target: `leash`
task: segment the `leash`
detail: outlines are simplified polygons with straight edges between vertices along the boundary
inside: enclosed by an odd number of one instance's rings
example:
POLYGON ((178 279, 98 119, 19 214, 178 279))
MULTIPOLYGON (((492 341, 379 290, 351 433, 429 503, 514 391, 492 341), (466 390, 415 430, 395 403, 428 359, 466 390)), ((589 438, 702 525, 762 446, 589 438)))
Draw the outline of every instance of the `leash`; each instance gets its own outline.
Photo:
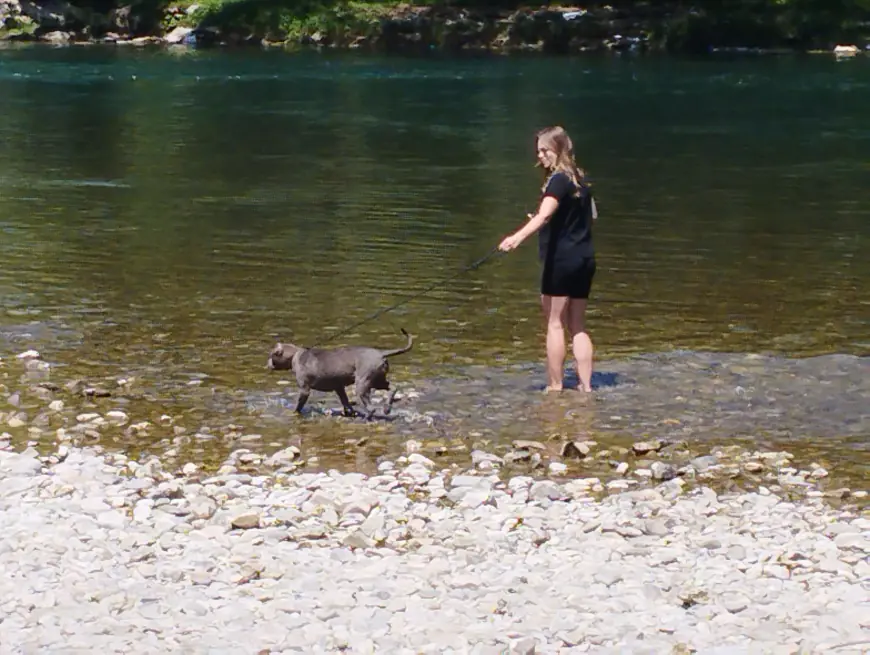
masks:
POLYGON ((321 341, 318 345, 322 345, 348 333, 357 328, 424 295, 454 279, 460 276, 473 271, 480 267, 499 253, 498 246, 494 246, 487 254, 449 276, 438 281, 426 288, 398 302, 383 308, 347 327, 321 341))
MULTIPOLYGON (((341 330, 329 336, 312 347, 317 347, 334 340, 349 333, 353 330, 381 316, 415 300, 454 279, 479 268, 485 263, 500 253, 498 246, 494 246, 487 254, 449 276, 441 279, 424 289, 402 300, 377 311, 341 330)), ((686 304, 672 301, 652 300, 637 300, 595 296, 589 301, 593 304, 598 303, 610 304, 672 306, 678 308, 684 308, 686 304)))

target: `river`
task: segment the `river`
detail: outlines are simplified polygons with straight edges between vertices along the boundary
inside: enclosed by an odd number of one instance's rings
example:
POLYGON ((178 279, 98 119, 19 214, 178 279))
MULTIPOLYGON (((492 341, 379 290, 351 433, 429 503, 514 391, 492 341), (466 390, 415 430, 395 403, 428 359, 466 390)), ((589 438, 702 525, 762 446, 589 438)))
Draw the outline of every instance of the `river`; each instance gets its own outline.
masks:
MULTIPOLYGON (((359 467, 359 439, 376 444, 371 459, 400 450, 409 436, 468 447, 560 433, 616 442, 651 436, 723 443, 735 440, 800 449, 867 470, 870 399, 870 163, 870 61, 798 56, 690 59, 663 57, 384 57, 361 54, 27 47, 0 50, 0 224, 2 228, 0 354, 6 361, 8 393, 17 385, 15 354, 31 347, 41 352, 55 379, 80 379, 113 389, 113 398, 93 401, 99 412, 116 407, 156 422, 165 413, 200 435, 189 456, 218 460, 240 444, 211 434, 256 433, 268 444, 301 443, 331 466, 359 467), (401 345, 403 326, 417 338, 413 352, 393 360, 392 383, 417 392, 400 403, 394 421, 369 424, 321 415, 338 400, 314 393, 308 419, 293 417, 290 377, 265 370, 266 356, 277 339, 312 344, 380 309, 451 276, 489 251, 532 210, 542 178, 533 165, 533 131, 555 122, 570 129, 579 161, 594 182, 601 216, 595 231, 598 266, 588 318, 597 358, 595 400, 543 397, 542 342, 534 245, 495 259, 335 342, 401 345)), ((169 448, 174 433, 157 429, 146 436, 118 437, 131 452, 169 448)), ((26 398, 21 409, 37 416, 46 403, 26 398)))

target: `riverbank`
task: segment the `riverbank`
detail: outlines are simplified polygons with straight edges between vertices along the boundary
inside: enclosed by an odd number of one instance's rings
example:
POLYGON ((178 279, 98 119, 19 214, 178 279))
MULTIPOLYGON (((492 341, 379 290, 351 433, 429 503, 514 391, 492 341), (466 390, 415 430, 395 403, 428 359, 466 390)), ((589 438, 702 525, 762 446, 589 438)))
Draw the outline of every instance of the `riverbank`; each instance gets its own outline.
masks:
MULTIPOLYGON (((296 440, 285 419, 281 438, 245 432, 238 417, 207 413, 196 427, 172 406, 157 418, 136 413, 134 376, 113 380, 66 379, 32 348, 2 363, 4 410, 0 415, 0 566, 11 573, 0 580, 0 641, 11 650, 101 650, 105 652, 199 652, 219 648, 239 653, 312 652, 626 653, 645 652, 861 653, 869 639, 870 522, 865 474, 844 485, 837 469, 781 451, 751 449, 729 442, 711 448, 691 439, 657 438, 635 424, 636 440, 627 448, 604 445, 578 434, 513 441, 507 450, 453 433, 447 445, 407 439, 400 456, 374 456, 375 470, 342 472, 323 466, 313 454, 318 444, 296 440), (196 447, 219 441, 233 448, 226 458, 211 463, 196 447)), ((345 445, 361 454, 380 431, 377 424, 361 423, 361 437, 345 445)), ((812 386, 825 385, 828 398, 840 393, 816 366, 812 386)), ((666 366, 658 365, 657 381, 670 387, 666 366)), ((341 418, 322 419, 332 432, 341 430, 341 418)), ((419 427, 432 415, 420 412, 412 417, 419 427)), ((666 422, 675 438, 678 420, 666 422)))
POLYGON ((0 411, 0 442, 18 450, 33 446, 45 455, 59 446, 80 447, 96 445, 129 457, 155 457, 179 471, 188 463, 210 473, 240 470, 255 476, 282 466, 309 474, 329 470, 376 475, 382 462, 413 454, 436 460, 443 469, 471 468, 508 477, 589 479, 595 493, 636 489, 676 478, 734 493, 764 485, 799 498, 809 491, 866 506, 866 360, 840 355, 792 362, 750 355, 726 362, 710 356, 656 356, 609 364, 593 376, 594 397, 579 399, 572 391, 554 398, 529 390, 530 375, 470 368, 462 378, 416 379, 413 386, 403 384, 392 415, 373 422, 342 417, 334 397, 313 397, 303 419, 294 414, 294 382, 282 378, 263 379, 266 389, 234 389, 208 384, 199 378, 159 391, 166 380, 148 380, 140 370, 85 379, 64 376, 63 370, 31 348, 0 364, 0 390, 5 401, 0 411), (691 399, 673 390, 692 388, 691 399))
POLYGON ((588 481, 555 482, 518 477, 503 480, 484 471, 443 471, 430 459, 414 454, 397 462, 382 462, 378 475, 280 472, 252 475, 227 469, 214 476, 191 465, 173 471, 154 458, 139 462, 98 449, 62 446, 42 459, 33 449, 18 453, 0 449, 0 561, 8 574, 0 583, 3 600, 0 639, 11 650, 81 649, 108 652, 200 651, 216 648, 242 653, 307 652, 467 652, 471 653, 658 652, 861 653, 869 640, 870 518, 854 509, 833 509, 817 497, 789 502, 762 485, 757 491, 718 494, 705 485, 688 492, 677 478, 647 489, 594 498, 588 481))
POLYGON ((207 46, 248 45, 285 48, 308 47, 388 51, 427 51, 542 52, 553 54, 608 51, 705 53, 721 49, 735 51, 833 51, 839 44, 841 57, 865 53, 870 45, 870 17, 844 15, 833 21, 828 13, 800 12, 796 14, 786 5, 762 13, 741 9, 719 12, 680 5, 649 5, 632 3, 592 3, 583 7, 554 5, 518 7, 419 5, 390 2, 329 2, 301 5, 295 3, 211 0, 162 4, 147 3, 117 7, 101 12, 60 0, 33 3, 16 0, 0 0, 0 40, 15 42, 44 42, 56 45, 106 43, 140 46, 168 45, 207 46))

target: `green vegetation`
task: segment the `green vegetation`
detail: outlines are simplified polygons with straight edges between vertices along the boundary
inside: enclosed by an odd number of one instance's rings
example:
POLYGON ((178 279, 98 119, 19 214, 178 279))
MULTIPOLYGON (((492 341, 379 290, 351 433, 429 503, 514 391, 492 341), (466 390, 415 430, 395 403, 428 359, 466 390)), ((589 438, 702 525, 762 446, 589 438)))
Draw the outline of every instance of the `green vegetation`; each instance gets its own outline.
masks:
MULTIPOLYGON (((510 49, 515 48, 562 52, 619 47, 640 47, 686 52, 704 52, 713 47, 828 49, 837 43, 867 44, 870 37, 870 0, 593 0, 582 4, 584 13, 571 20, 564 20, 560 3, 522 3, 517 0, 421 0, 411 5, 388 0, 135 0, 71 0, 65 27, 94 37, 107 32, 127 32, 131 36, 159 35, 178 27, 196 28, 198 35, 219 42, 263 42, 347 46, 468 48, 510 49), (130 19, 119 22, 110 18, 124 13, 130 19), (94 16, 110 17, 99 20, 84 18, 94 16)), ((46 26, 43 32, 59 28, 46 26)))
POLYGON ((710 43, 722 47, 792 47, 801 48, 826 47, 836 41, 866 41, 870 28, 870 0, 702 0, 692 3, 679 3, 680 10, 675 11, 671 19, 663 22, 655 34, 661 44, 669 49, 695 51, 705 49, 710 43))
POLYGON ((309 0, 204 0, 191 15, 185 15, 179 23, 274 41, 346 45, 373 40, 430 46, 507 45, 541 44, 544 49, 556 50, 575 49, 578 41, 588 47, 617 34, 639 37, 654 48, 678 51, 705 51, 711 47, 826 48, 837 42, 866 42, 870 31, 870 0, 631 0, 582 3, 589 14, 554 31, 551 19, 527 21, 522 31, 509 21, 507 26, 500 20, 533 14, 536 10, 559 9, 560 3, 522 3, 515 0, 422 0, 412 5, 389 1, 309 0))
POLYGON ((182 24, 204 29, 218 28, 223 31, 252 34, 274 42, 303 42, 310 39, 327 41, 333 43, 347 43, 361 37, 368 38, 376 36, 382 19, 387 17, 395 9, 396 3, 346 1, 340 2, 322 2, 315 0, 205 0, 182 24))
POLYGON ((4 20, 0 15, 0 34, 15 37, 24 37, 33 35, 38 27, 36 21, 25 15, 19 15, 14 17, 8 17, 4 20))

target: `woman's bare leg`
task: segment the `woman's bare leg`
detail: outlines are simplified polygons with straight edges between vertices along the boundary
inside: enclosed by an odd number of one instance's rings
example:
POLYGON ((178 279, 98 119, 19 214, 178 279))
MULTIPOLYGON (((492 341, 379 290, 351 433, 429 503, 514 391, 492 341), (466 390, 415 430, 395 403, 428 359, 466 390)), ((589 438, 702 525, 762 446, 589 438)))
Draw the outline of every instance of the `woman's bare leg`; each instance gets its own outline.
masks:
POLYGON ((561 391, 563 384, 564 361, 566 354, 564 326, 565 311, 568 305, 568 298, 542 295, 542 307, 546 324, 547 375, 548 379, 547 391, 561 391))
POLYGON ((591 380, 593 365, 593 345, 590 337, 586 331, 585 324, 585 315, 587 303, 586 299, 570 299, 567 307, 568 329, 571 336, 573 353, 575 358, 578 381, 578 391, 591 392, 591 380))

